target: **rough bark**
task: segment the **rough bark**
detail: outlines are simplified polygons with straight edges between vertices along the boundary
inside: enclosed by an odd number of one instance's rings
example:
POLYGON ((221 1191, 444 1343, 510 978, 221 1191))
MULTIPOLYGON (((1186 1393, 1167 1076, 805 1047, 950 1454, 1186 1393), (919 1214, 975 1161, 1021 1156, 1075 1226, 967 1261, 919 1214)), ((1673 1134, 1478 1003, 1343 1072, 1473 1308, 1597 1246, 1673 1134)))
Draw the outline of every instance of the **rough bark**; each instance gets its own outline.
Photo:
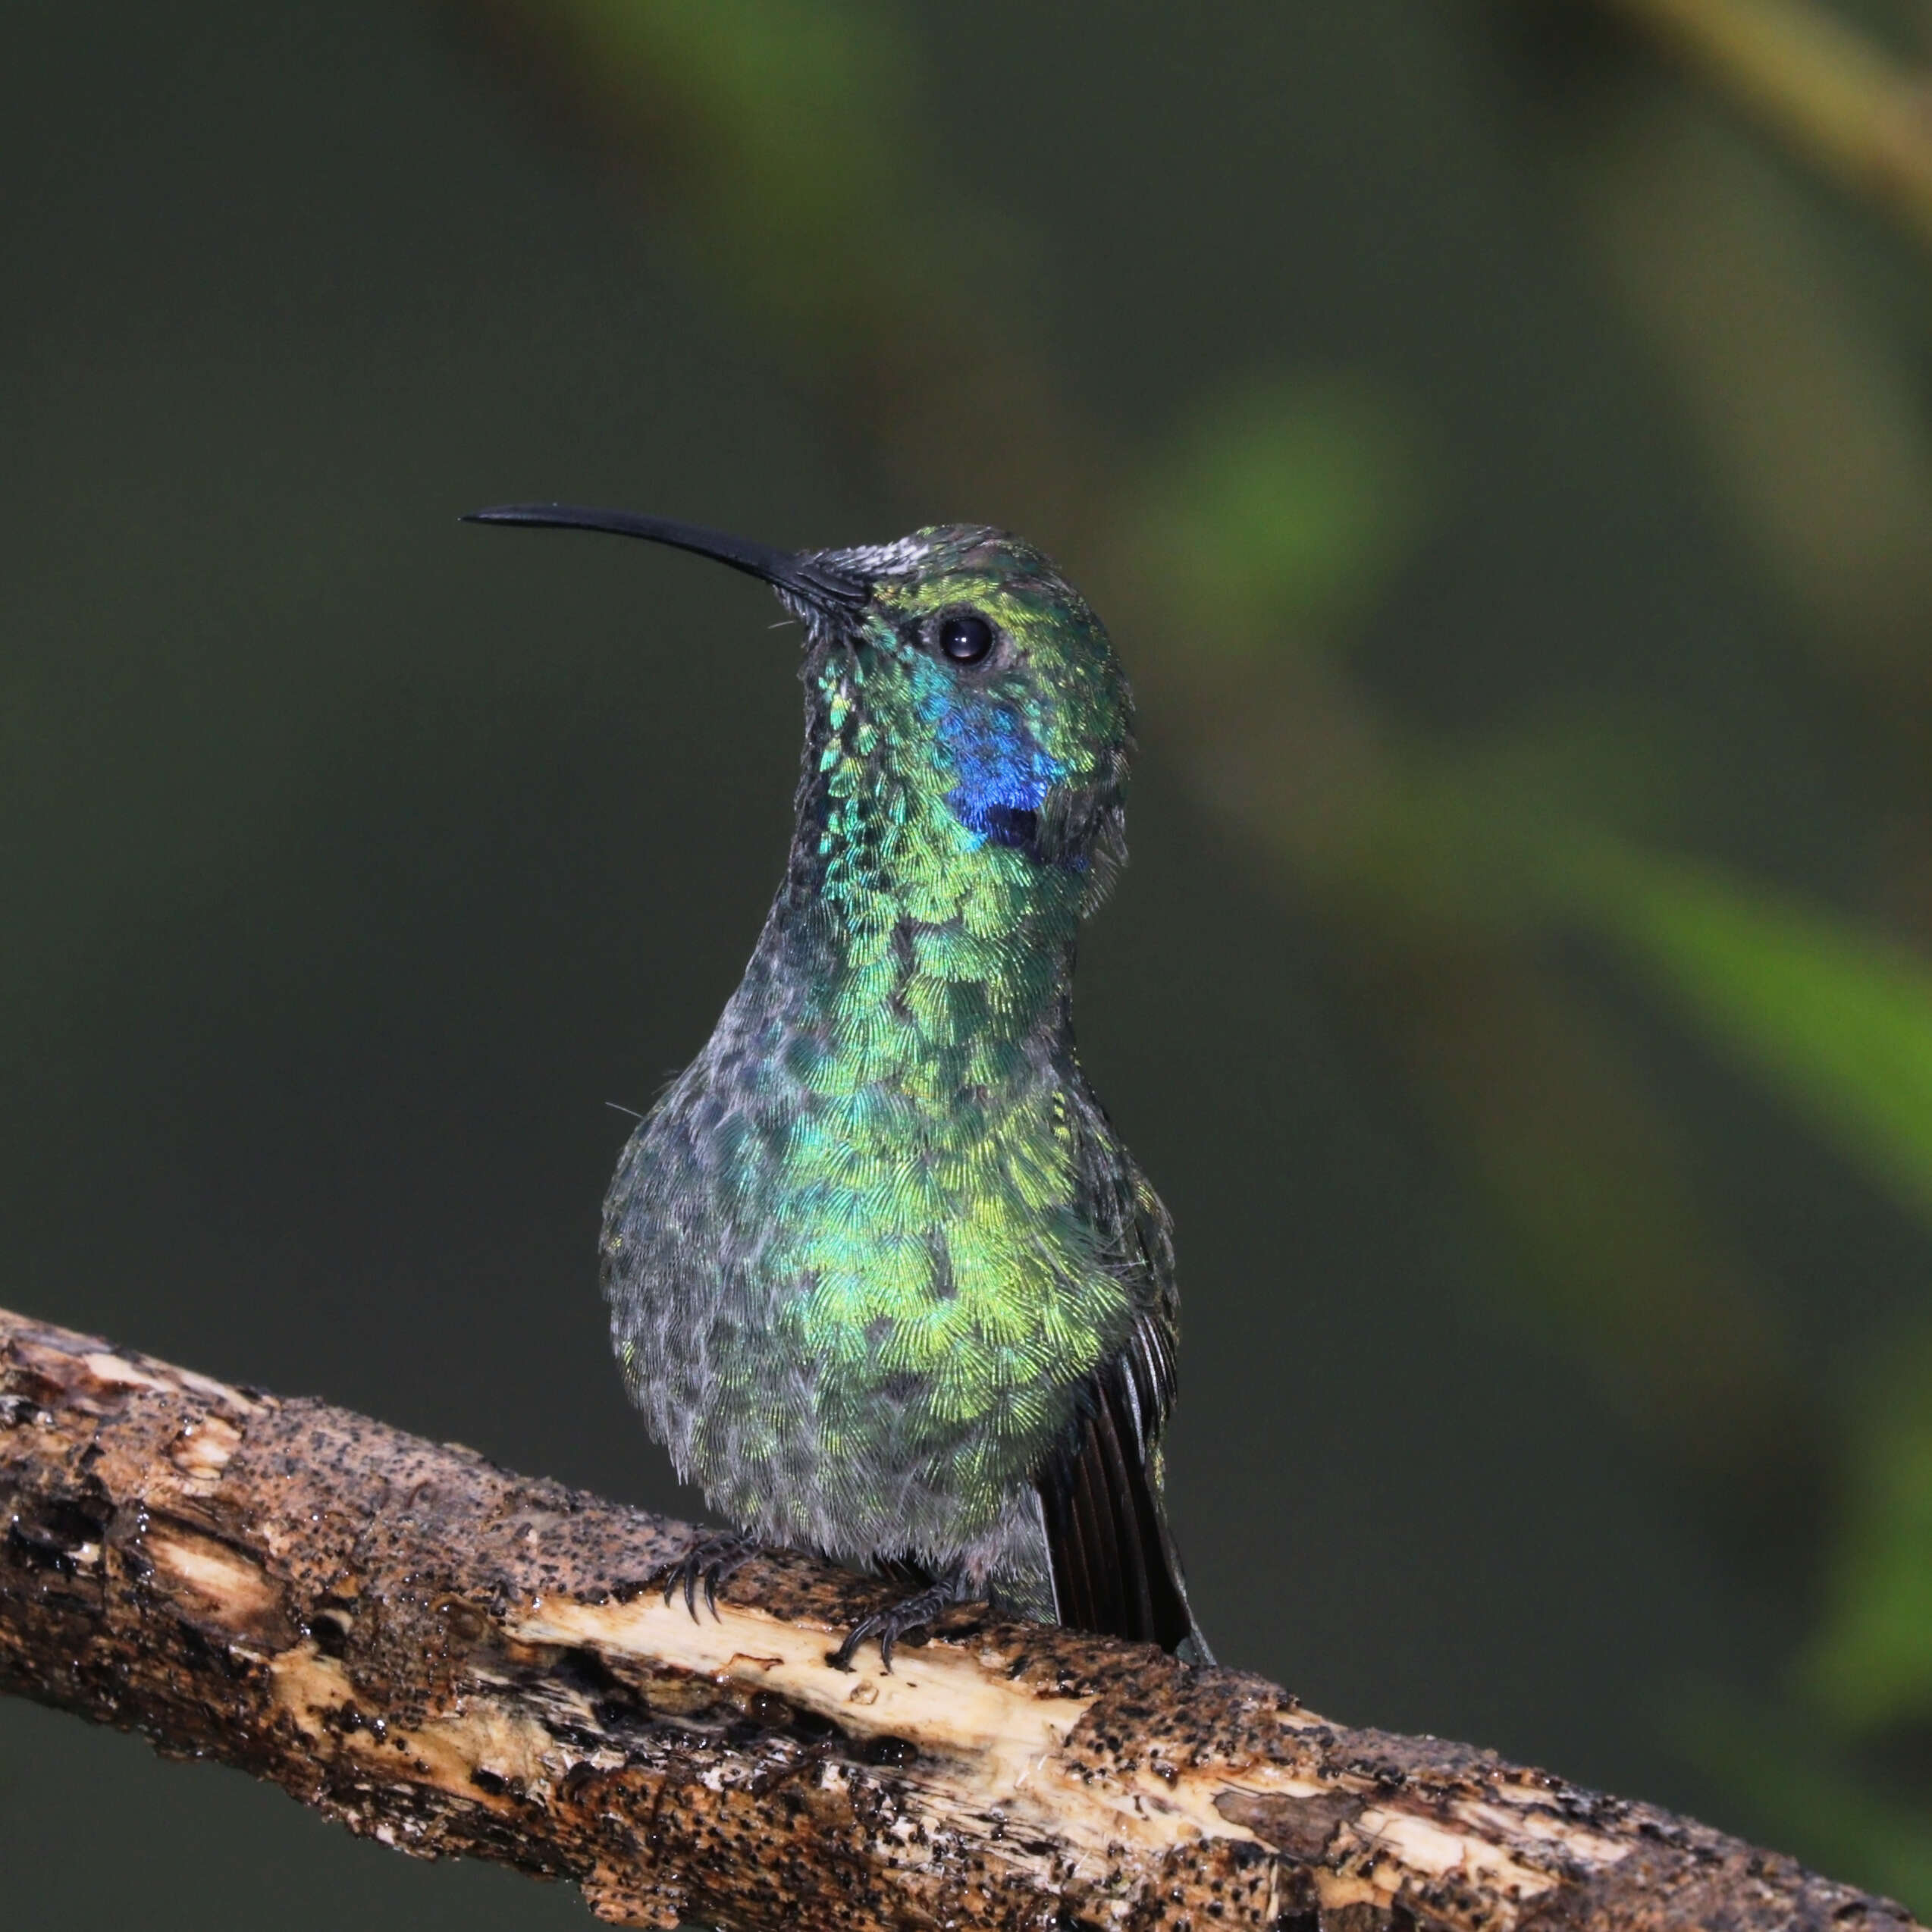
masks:
POLYGON ((729 1583, 715 1618, 666 1604, 651 1579, 687 1545, 685 1526, 499 1469, 468 1449, 427 1443, 341 1410, 238 1390, 68 1331, 0 1314, 0 1687, 146 1735, 165 1752, 215 1757, 271 1780, 354 1830, 416 1855, 474 1855, 576 1880, 599 1916, 626 1924, 1021 1928, 1223 1927, 1532 1928, 1909 1927, 1903 1911, 1654 1808, 1592 1794, 1466 1746, 1332 1725, 1262 1680, 962 1609, 885 1673, 870 1650, 849 1674, 826 1667, 834 1635, 877 1601, 879 1587, 794 1554, 761 1557, 729 1583))

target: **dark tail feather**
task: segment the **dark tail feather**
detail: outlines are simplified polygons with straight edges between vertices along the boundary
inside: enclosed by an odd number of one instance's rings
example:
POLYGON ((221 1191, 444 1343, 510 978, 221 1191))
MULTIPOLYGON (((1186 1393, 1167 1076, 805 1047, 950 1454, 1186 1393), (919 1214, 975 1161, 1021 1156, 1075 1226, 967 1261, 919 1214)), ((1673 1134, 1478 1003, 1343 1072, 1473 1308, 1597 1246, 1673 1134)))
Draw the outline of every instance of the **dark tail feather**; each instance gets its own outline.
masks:
POLYGON ((1193 1617, 1153 1472, 1155 1447, 1146 1425, 1156 1414, 1156 1365, 1132 1346, 1093 1376, 1079 1423, 1043 1472, 1039 1483, 1059 1619, 1067 1626, 1159 1645, 1203 1663, 1213 1661, 1193 1617))

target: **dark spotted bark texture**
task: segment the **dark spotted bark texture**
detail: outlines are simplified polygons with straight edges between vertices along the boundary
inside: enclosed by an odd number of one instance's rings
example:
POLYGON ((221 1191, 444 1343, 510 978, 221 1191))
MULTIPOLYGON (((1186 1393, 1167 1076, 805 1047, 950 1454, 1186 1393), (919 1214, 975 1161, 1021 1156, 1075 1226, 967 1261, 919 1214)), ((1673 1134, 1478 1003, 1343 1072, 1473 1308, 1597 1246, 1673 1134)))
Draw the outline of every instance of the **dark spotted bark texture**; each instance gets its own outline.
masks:
POLYGON ((837 1632, 879 1600, 877 1587, 793 1555, 759 1558, 730 1582, 716 1620, 664 1604, 650 1579, 686 1546, 687 1530, 320 1404, 247 1393, 69 1332, 0 1313, 0 1687, 146 1735, 165 1752, 212 1755, 269 1779, 355 1830, 416 1855, 478 1855, 579 1883, 594 1912, 616 1923, 670 1925, 683 1917, 749 1927, 1297 1928, 1812 1928, 1890 1932, 1912 1924, 1902 1911, 1681 1818, 1583 1791, 1466 1747, 1331 1725, 1262 1680, 1184 1667, 1159 1652, 956 1612, 886 1675, 869 1650, 849 1674, 826 1666, 837 1632))

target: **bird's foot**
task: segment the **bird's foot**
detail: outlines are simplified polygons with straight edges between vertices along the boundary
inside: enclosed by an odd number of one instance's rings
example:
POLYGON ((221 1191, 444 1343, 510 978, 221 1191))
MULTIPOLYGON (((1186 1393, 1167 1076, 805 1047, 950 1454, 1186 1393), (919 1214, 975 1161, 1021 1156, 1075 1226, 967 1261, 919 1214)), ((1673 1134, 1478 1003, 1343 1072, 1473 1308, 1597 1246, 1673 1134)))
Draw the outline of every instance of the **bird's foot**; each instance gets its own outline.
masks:
POLYGON ((858 1650, 867 1641, 877 1640, 884 1670, 889 1674, 895 1645, 902 1638, 927 1625, 946 1609, 966 1599, 964 1578, 955 1571, 925 1583, 916 1590, 864 1618, 852 1628, 837 1650, 828 1654, 826 1662, 834 1669, 849 1670, 858 1650))
POLYGON ((741 1534, 729 1532, 700 1532, 682 1557, 651 1580, 654 1585, 661 1582, 664 1601, 668 1606, 681 1589, 685 1604, 694 1620, 698 1619, 697 1591, 701 1581, 706 1607, 718 1619, 717 1591, 757 1553, 758 1545, 741 1534))

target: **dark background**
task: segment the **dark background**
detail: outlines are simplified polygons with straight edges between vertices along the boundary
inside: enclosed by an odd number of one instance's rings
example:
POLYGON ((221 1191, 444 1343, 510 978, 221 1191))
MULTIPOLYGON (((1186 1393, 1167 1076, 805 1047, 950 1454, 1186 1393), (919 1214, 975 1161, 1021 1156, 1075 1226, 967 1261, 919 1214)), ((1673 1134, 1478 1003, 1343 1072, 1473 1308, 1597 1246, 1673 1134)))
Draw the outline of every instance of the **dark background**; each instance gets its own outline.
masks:
MULTIPOLYGON (((629 1121, 700 1044, 747 955, 782 861, 799 730, 793 641, 756 585, 668 553, 459 527, 479 503, 552 494, 697 518, 783 543, 852 543, 950 517, 1023 523, 1102 604, 1144 695, 1131 871, 1083 949, 1079 1019, 1095 1081, 1178 1218, 1187 1321, 1171 1484, 1201 1617, 1221 1653, 1346 1720, 1468 1738, 1908 1889, 1931 1868, 1914 1708, 1847 1715, 1808 1658, 1858 1610, 1858 1537, 1927 1405, 1873 1395, 1924 1316, 1924 1218, 1823 1074, 1818 1109, 1627 949, 1616 919, 1482 866, 1557 819, 1717 869, 1909 962, 1924 893, 1914 550, 1925 463, 1922 262, 1580 8, 1291 5, 878 7, 71 7, 24 0, 0 69, 0 796, 5 1303, 227 1378, 328 1398, 619 1498, 696 1512, 629 1416, 607 1355, 592 1250, 601 1193, 629 1121), (772 17, 827 64, 745 64, 772 17), (985 447, 961 423, 996 393, 985 447)), ((585 1922, 572 1895, 478 1868, 422 1868, 319 1824, 277 1794, 18 1702, 0 1704, 8 1915, 86 1926, 585 1922)))

